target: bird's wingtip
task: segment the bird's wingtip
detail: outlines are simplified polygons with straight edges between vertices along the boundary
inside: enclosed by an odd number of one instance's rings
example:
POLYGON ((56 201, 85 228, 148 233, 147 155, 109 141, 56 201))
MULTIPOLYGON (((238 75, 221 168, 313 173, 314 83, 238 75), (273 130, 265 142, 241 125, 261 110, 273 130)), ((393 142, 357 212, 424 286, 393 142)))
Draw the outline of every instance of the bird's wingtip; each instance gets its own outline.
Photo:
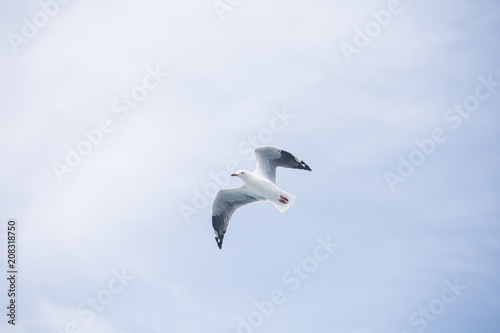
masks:
POLYGON ((302 168, 307 171, 312 171, 310 167, 304 162, 302 160, 301 164, 302 168))
POLYGON ((221 248, 222 250, 222 245, 224 236, 220 236, 222 237, 215 237, 215 239, 220 250, 221 248))

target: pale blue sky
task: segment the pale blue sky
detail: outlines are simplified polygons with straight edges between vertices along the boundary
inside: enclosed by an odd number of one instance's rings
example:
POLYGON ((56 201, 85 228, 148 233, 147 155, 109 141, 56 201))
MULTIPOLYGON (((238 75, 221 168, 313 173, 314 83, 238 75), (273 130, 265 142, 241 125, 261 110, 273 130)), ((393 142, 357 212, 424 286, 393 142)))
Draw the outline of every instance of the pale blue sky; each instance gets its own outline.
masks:
MULTIPOLYGON (((222 21, 210 1, 73 1, 60 6, 43 27, 16 50, 9 41, 13 33, 22 37, 23 18, 44 20, 39 1, 5 2, 1 3, 0 46, 0 113, 0 178, 0 234, 5 233, 7 219, 15 217, 20 227, 18 249, 20 270, 17 325, 13 329, 2 314, 1 331, 29 333, 100 332, 237 332, 240 317, 249 325, 238 332, 399 333, 468 332, 497 333, 500 326, 500 251, 498 154, 500 86, 485 87, 478 77, 500 82, 500 7, 497 1, 401 1, 389 24, 348 62, 341 50, 342 43, 354 44, 356 29, 373 23, 372 11, 386 10, 392 1, 292 1, 271 3, 260 0, 235 2, 222 21), (288 211, 282 215, 269 203, 252 205, 238 211, 231 221, 222 250, 218 250, 211 227, 210 198, 194 207, 195 192, 213 184, 210 174, 227 174, 226 165, 232 160, 242 169, 254 170, 255 161, 240 151, 251 146, 251 137, 299 155, 313 171, 278 169, 278 185, 298 198, 288 211), (72 172, 63 174, 61 183, 53 169, 53 162, 64 164, 67 153, 85 139, 83 131, 90 131, 107 119, 112 128, 72 172), (414 141, 428 140, 439 127, 446 136, 404 182, 395 184, 393 192, 384 175, 388 172, 398 175, 399 157, 407 159, 418 148, 414 141), (444 114, 456 104, 473 101, 479 84, 484 97, 457 129, 444 114), (267 304, 273 289, 283 292, 282 299, 269 316, 256 314, 255 302, 267 304), (340 244, 323 262, 312 259, 321 238, 340 244), (318 264, 307 278, 297 280, 292 266, 315 260, 318 264), (124 94, 148 94, 133 109, 122 100, 124 94), (188 218, 180 212, 188 206, 197 213, 188 218), (287 120, 277 120, 277 112, 291 114, 287 120), (449 290, 450 282, 467 289, 449 290), (248 322, 263 319, 254 328, 248 322), (431 306, 430 318, 422 313, 431 306), (301 281, 296 291, 291 281, 301 281)), ((7 304, 5 280, 0 284, 1 304, 7 304)), ((0 268, 5 271, 5 250, 0 250, 0 268)), ((239 179, 230 179, 228 187, 240 186, 239 179)))

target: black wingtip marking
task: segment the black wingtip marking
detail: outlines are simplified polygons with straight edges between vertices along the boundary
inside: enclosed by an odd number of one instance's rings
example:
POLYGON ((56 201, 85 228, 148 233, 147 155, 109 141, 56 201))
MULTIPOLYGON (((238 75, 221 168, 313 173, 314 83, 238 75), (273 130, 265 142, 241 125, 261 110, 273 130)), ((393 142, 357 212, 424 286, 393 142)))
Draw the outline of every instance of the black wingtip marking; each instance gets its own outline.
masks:
POLYGON ((288 166, 288 167, 296 169, 300 169, 308 171, 312 171, 310 167, 303 161, 299 159, 289 152, 284 150, 281 150, 281 158, 286 160, 291 161, 288 166))
POLYGON ((294 161, 294 165, 290 165, 291 168, 295 169, 299 169, 303 170, 312 171, 310 167, 306 163, 285 150, 282 150, 281 153, 281 157, 284 158, 289 159, 287 160, 294 161))
POLYGON ((222 245, 224 236, 220 236, 222 237, 215 237, 215 239, 220 250, 222 247, 222 245))

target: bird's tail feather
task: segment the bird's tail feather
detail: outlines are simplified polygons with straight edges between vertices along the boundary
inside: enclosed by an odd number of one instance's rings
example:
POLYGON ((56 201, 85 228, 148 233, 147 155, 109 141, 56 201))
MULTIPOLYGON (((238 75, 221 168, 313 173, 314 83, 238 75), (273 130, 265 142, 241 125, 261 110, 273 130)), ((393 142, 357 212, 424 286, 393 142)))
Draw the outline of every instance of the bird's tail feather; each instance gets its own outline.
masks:
POLYGON ((291 194, 281 190, 280 194, 280 198, 271 201, 280 212, 285 212, 294 202, 296 198, 295 196, 291 194))

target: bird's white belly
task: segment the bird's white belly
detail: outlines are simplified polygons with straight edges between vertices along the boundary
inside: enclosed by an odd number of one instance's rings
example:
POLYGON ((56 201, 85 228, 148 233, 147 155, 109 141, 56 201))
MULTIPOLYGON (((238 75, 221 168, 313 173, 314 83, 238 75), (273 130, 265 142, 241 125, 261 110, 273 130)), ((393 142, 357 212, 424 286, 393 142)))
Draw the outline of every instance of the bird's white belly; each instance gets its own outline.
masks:
POLYGON ((247 187, 254 193, 266 198, 266 199, 271 200, 279 198, 280 193, 280 189, 276 185, 270 181, 262 177, 254 175, 253 179, 249 179, 246 183, 247 187))

